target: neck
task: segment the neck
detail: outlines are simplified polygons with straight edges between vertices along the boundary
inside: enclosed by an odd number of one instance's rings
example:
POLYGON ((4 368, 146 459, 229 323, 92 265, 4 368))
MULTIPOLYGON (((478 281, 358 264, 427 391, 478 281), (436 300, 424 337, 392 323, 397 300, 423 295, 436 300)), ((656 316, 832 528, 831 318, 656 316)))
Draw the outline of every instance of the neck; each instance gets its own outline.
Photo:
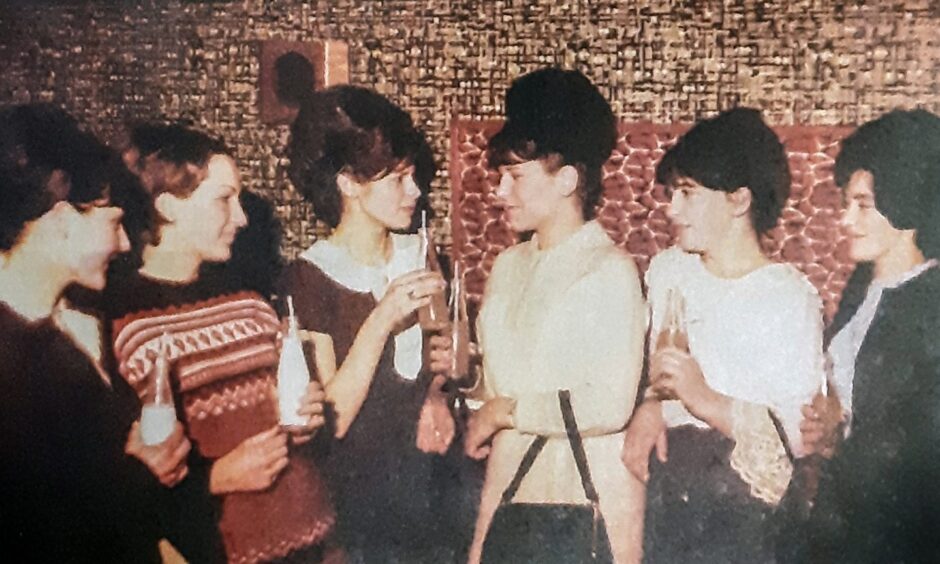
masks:
POLYGON ((896 244, 892 246, 883 254, 874 260, 874 266, 873 281, 885 283, 896 281, 912 269, 926 260, 923 254, 913 241, 913 239, 902 238, 896 244))
POLYGON ((391 242, 388 228, 363 214, 355 213, 344 213, 339 224, 329 239, 332 243, 345 249, 356 262, 365 265, 373 266, 386 263, 389 259, 391 252, 391 242))
POLYGON ((757 235, 749 223, 746 227, 739 224, 734 224, 721 242, 712 249, 703 254, 703 263, 709 271, 721 278, 735 278, 743 276, 771 262, 763 253, 757 235))
POLYGON ((553 216, 543 225, 536 228, 537 241, 539 249, 544 250, 549 249, 561 243, 581 228, 585 223, 581 209, 577 206, 559 206, 559 208, 553 216))
POLYGON ((194 252, 185 250, 181 246, 173 244, 169 238, 163 238, 157 246, 149 245, 143 250, 143 264, 140 269, 141 273, 153 278, 174 282, 191 282, 197 278, 202 261, 194 252))
POLYGON ((34 321, 50 316, 63 291, 72 282, 69 274, 60 266, 43 256, 18 251, 6 256, 6 262, 0 270, 0 299, 20 315, 29 320, 34 321))

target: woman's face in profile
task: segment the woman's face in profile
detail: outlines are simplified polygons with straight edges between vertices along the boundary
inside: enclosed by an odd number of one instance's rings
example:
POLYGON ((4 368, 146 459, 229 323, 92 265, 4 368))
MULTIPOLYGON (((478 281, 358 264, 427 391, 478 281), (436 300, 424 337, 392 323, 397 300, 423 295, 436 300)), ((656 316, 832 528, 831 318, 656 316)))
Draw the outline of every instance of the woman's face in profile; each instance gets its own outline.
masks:
POLYGON ((517 232, 523 232, 537 230, 553 218, 557 204, 556 191, 552 189, 552 184, 555 180, 555 175, 548 170, 541 160, 531 160, 499 167, 500 180, 496 193, 498 200, 512 229, 517 232))
POLYGON ((130 250, 130 244, 122 225, 123 211, 106 200, 86 206, 81 210, 75 209, 71 210, 68 232, 65 243, 75 282, 85 287, 95 290, 103 289, 106 282, 106 275, 109 263, 117 255, 130 250))
POLYGON ((673 185, 671 201, 667 212, 678 233, 678 244, 684 251, 707 254, 716 250, 722 243, 730 228, 734 215, 734 208, 728 193, 718 190, 712 190, 687 177, 679 177, 673 185))
POLYGON ((200 185, 185 199, 167 194, 176 200, 171 224, 164 227, 164 230, 171 228, 178 231, 177 239, 183 242, 205 262, 220 262, 228 260, 231 255, 231 247, 238 231, 248 223, 240 202, 240 183, 238 170, 233 159, 226 155, 213 155, 209 161, 207 167, 207 175, 200 185))
POLYGON ((872 262, 885 254, 903 237, 903 232, 891 225, 890 221, 879 211, 876 205, 874 190, 874 177, 868 170, 857 170, 851 176, 844 190, 845 204, 841 220, 842 228, 849 241, 849 254, 851 259, 858 262, 872 262))
POLYGON ((411 224, 418 199, 421 193, 414 178, 415 167, 411 164, 399 167, 382 177, 362 184, 358 192, 359 203, 363 211, 374 220, 388 229, 399 230, 408 228, 411 224))

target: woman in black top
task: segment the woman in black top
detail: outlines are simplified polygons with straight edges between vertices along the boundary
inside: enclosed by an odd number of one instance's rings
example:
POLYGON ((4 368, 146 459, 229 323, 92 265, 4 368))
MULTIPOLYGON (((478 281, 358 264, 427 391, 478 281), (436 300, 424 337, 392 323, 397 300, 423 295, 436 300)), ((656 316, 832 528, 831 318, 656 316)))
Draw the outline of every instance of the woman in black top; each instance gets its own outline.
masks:
POLYGON ((940 302, 940 270, 936 266, 940 251, 937 227, 940 198, 940 117, 921 110, 892 112, 864 125, 844 141, 836 163, 836 180, 844 190, 845 206, 843 218, 851 258, 860 263, 846 289, 831 329, 828 350, 833 362, 832 386, 842 401, 843 442, 834 446, 820 437, 836 435, 821 422, 839 419, 825 414, 826 403, 818 401, 804 409, 803 441, 831 459, 823 467, 818 496, 808 528, 810 547, 804 559, 825 562, 940 562, 940 543, 936 534, 940 520, 940 302))
POLYGON ((164 444, 144 447, 136 424, 140 410, 133 393, 121 379, 110 377, 77 337, 66 330, 59 298, 72 283, 100 291, 110 258, 130 247, 120 223, 122 212, 109 204, 107 184, 114 162, 112 154, 90 136, 80 131, 72 118, 50 106, 15 106, 0 112, 0 244, 3 265, 0 269, 0 442, 0 499, 0 542, 4 553, 25 555, 32 562, 160 562, 157 540, 168 536, 192 561, 212 561, 220 552, 220 541, 209 521, 194 523, 213 511, 203 474, 186 465, 190 446, 178 424, 164 444), (187 514, 176 511, 178 496, 207 503, 187 514))

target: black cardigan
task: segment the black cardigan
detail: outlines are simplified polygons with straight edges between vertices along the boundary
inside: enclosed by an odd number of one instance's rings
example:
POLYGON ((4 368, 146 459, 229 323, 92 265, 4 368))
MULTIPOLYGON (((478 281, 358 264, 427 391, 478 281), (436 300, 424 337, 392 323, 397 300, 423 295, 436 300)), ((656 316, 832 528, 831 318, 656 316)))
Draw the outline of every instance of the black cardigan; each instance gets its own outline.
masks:
POLYGON ((112 378, 108 387, 88 358, 48 319, 31 324, 0 302, 0 554, 18 554, 29 562, 160 562, 156 541, 168 536, 196 563, 223 559, 220 536, 214 525, 214 504, 208 495, 207 472, 198 470, 172 490, 163 487, 140 460, 123 453, 130 425, 140 415, 137 396, 122 378, 112 378), (194 511, 194 498, 206 502, 194 511))
MULTIPOLYGON (((932 268, 897 288, 885 289, 873 320, 856 359, 853 392, 852 432, 822 473, 818 498, 809 529, 811 540, 811 560, 823 562, 940 562, 940 268, 932 268)), ((871 276, 870 266, 863 266, 852 276, 830 334, 834 335, 854 314, 864 298, 871 276)))

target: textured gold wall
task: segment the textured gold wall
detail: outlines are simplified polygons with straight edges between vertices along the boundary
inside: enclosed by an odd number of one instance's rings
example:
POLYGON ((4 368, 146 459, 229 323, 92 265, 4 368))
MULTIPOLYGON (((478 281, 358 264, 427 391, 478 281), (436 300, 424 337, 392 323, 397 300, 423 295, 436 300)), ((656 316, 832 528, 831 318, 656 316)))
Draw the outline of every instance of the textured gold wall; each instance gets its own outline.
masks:
POLYGON ((504 89, 517 74, 551 63, 582 69, 610 97, 619 116, 626 120, 689 121, 739 103, 761 107, 773 124, 856 124, 897 106, 940 109, 940 0, 893 1, 757 0, 696 1, 532 0, 526 1, 456 0, 332 1, 88 2, 76 7, 53 2, 18 7, 4 0, 0 9, 0 102, 57 101, 106 138, 115 133, 125 120, 152 116, 187 117, 224 136, 235 148, 248 185, 274 202, 286 227, 285 252, 290 255, 311 242, 318 229, 290 186, 282 167, 287 128, 260 124, 257 105, 258 40, 326 38, 349 42, 351 81, 377 89, 407 108, 428 133, 441 165, 433 196, 442 238, 448 237, 448 199, 446 171, 451 117, 482 118, 499 116, 504 89))

